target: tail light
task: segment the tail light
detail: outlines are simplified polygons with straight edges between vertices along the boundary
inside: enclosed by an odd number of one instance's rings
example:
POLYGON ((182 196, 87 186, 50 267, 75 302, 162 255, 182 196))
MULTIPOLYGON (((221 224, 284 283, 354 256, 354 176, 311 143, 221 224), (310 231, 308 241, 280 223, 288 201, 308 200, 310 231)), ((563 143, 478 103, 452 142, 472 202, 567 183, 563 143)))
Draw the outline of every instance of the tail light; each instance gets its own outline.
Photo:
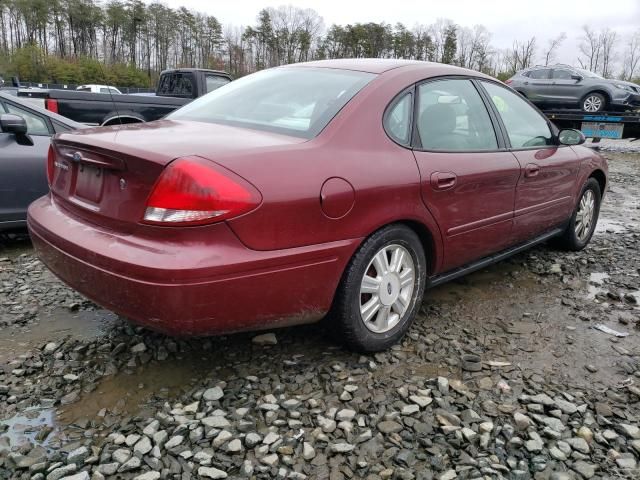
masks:
POLYGON ((512 79, 508 79, 503 82, 507 85, 510 85, 513 81, 512 79))
POLYGON ((175 160, 166 167, 156 182, 148 199, 143 220, 145 223, 161 225, 199 225, 223 221, 251 211, 259 205, 262 199, 257 189, 240 177, 228 170, 208 160, 198 157, 186 157, 175 160))
POLYGON ((58 107, 58 101, 53 99, 45 99, 45 109, 57 114, 58 112, 59 114, 58 107))
POLYGON ((52 145, 49 146, 47 161, 47 179, 50 186, 52 185, 55 167, 55 151, 52 145))

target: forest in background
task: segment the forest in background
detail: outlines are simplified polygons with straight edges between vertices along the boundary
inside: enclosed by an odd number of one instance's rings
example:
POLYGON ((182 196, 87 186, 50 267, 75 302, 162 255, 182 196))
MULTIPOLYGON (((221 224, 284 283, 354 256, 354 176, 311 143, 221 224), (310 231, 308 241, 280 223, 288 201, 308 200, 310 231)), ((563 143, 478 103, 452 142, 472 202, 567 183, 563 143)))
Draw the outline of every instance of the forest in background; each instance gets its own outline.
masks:
MULTIPOLYGON (((557 50, 566 39, 564 32, 554 38, 542 40, 535 37, 514 39, 511 49, 498 49, 491 44, 491 33, 482 25, 462 26, 449 19, 433 19, 432 23, 417 23, 410 27, 397 23, 360 23, 326 26, 318 11, 291 6, 269 7, 258 12, 255 24, 247 27, 224 25, 214 16, 179 8, 175 9, 158 2, 147 4, 136 0, 0 0, 0 77, 18 76, 24 81, 50 83, 104 83, 122 86, 152 87, 159 73, 166 68, 189 67, 223 69, 237 77, 265 68, 291 63, 317 59, 359 57, 400 58, 435 61, 474 69, 504 79, 521 69, 534 65, 554 63, 557 50)), ((612 29, 595 30, 585 25, 580 39, 576 65, 607 76, 631 80, 640 76, 640 30, 625 38, 612 29)))

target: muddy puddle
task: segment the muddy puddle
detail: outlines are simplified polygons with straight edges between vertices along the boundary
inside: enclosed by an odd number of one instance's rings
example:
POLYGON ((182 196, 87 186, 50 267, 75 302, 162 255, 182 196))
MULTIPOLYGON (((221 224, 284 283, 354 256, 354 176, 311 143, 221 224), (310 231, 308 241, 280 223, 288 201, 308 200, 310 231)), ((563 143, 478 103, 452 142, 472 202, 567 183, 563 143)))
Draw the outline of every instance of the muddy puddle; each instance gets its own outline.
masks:
POLYGON ((5 362, 14 357, 20 355, 32 348, 46 342, 55 342, 69 335, 75 338, 88 340, 99 337, 109 330, 118 320, 117 315, 106 310, 86 310, 74 312, 64 307, 60 307, 48 312, 42 312, 37 323, 24 326, 5 329, 0 338, 0 364, 5 362))
POLYGON ((41 407, 32 407, 27 409, 20 414, 8 419, 0 421, 0 451, 4 448, 8 448, 19 447, 29 443, 47 448, 57 429, 56 414, 54 409, 41 407))

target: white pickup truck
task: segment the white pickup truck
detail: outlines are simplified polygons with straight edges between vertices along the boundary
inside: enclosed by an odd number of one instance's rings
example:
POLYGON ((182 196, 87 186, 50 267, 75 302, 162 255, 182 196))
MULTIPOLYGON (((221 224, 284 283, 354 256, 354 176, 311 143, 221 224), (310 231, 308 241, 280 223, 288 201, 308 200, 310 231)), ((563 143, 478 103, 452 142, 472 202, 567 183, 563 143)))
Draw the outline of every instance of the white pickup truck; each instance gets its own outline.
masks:
POLYGON ((93 93, 116 94, 122 94, 117 88, 112 86, 92 84, 86 85, 81 85, 76 88, 77 91, 80 91, 93 93))

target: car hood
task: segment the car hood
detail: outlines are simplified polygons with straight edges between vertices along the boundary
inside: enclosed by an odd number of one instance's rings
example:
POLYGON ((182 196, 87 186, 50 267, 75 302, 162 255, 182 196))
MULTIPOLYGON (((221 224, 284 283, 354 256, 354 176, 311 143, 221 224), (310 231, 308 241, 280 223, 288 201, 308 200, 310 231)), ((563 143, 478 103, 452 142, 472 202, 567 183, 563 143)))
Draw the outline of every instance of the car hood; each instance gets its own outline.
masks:
POLYGON ((56 137, 58 141, 103 149, 153 161, 164 165, 176 158, 195 155, 213 159, 249 153, 257 150, 264 151, 286 147, 306 142, 306 139, 269 132, 218 124, 178 120, 159 120, 153 122, 132 124, 117 126, 92 128, 74 132, 60 134, 56 137))

